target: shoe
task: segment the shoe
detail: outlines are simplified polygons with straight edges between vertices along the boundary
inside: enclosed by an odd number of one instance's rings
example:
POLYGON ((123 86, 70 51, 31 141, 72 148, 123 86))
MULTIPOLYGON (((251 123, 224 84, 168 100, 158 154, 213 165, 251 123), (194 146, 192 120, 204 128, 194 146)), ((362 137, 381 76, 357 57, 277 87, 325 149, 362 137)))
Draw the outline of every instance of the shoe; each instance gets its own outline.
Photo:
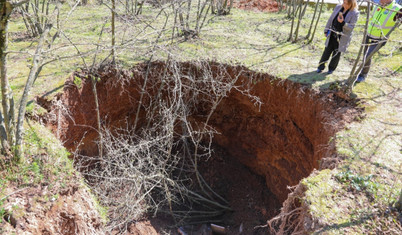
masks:
POLYGON ((359 75, 356 81, 356 83, 364 82, 365 81, 365 77, 361 75, 359 75))
POLYGON ((322 70, 318 68, 316 71, 317 73, 321 73, 322 71, 322 70))
POLYGON ((327 74, 332 74, 334 71, 335 70, 328 70, 327 74))

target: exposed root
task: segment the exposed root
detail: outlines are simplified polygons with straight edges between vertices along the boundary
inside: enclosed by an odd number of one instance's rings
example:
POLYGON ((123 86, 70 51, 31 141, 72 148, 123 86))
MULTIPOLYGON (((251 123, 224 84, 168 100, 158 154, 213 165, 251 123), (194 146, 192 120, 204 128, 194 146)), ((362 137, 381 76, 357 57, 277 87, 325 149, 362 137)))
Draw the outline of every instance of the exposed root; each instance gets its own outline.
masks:
POLYGON ((305 190, 306 192, 306 188, 303 184, 299 184, 293 188, 295 189, 288 196, 287 200, 284 201, 280 214, 270 220, 269 220, 267 224, 271 233, 280 235, 285 234, 304 234, 305 232, 304 225, 304 221, 306 216, 307 208, 305 205, 300 203, 300 199, 303 197, 305 190))

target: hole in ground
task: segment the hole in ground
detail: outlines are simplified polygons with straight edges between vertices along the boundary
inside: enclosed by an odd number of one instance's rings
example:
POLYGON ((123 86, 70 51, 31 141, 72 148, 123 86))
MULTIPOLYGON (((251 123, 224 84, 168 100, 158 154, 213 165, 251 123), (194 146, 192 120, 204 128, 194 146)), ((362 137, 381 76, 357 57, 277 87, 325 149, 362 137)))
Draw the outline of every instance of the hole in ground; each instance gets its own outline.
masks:
POLYGON ((255 229, 255 227, 265 224, 267 220, 278 214, 281 204, 277 198, 267 187, 264 177, 256 174, 243 164, 241 163, 220 146, 215 146, 213 156, 207 161, 200 162, 200 171, 207 182, 215 191, 229 202, 229 206, 233 209, 233 212, 227 212, 218 218, 217 224, 226 226, 227 234, 238 234, 241 226, 242 234, 266 234, 265 229, 255 229))
MULTIPOLYGON (((352 121, 359 112, 354 103, 343 99, 331 92, 318 92, 306 87, 286 80, 276 79, 267 74, 253 72, 242 66, 231 66, 211 62, 189 63, 155 62, 151 64, 141 64, 128 71, 123 71, 110 67, 101 67, 93 76, 100 78, 96 85, 102 127, 109 130, 112 136, 118 135, 122 129, 130 129, 129 133, 137 135, 127 143, 140 142, 137 138, 140 132, 142 136, 153 136, 166 131, 166 136, 172 136, 171 141, 175 143, 168 148, 160 148, 160 143, 153 145, 149 142, 144 142, 161 152, 182 158, 195 155, 202 159, 196 168, 216 192, 224 196, 234 211, 220 218, 226 224, 238 229, 244 220, 243 229, 247 231, 254 231, 253 226, 263 223, 275 214, 290 191, 286 187, 297 185, 300 180, 310 174, 313 169, 321 167, 328 167, 335 162, 335 143, 330 140, 345 123, 352 121), (208 155, 212 143, 217 146, 215 149, 219 154, 208 155), (181 110, 172 117, 171 110, 181 110), (160 129, 148 129, 158 124, 160 129), (210 156, 208 162, 202 155, 210 156), (169 123, 165 121, 170 118, 174 121, 169 123), (214 132, 213 140, 208 138, 214 132)), ((99 139, 93 89, 91 81, 86 73, 77 73, 66 82, 63 94, 58 95, 53 102, 52 110, 46 118, 47 124, 68 149, 80 156, 99 156, 99 149, 96 143, 99 139)), ((193 175, 185 180, 183 184, 193 184, 198 178, 193 175)), ((136 166, 142 161, 140 157, 131 163, 136 166)), ((105 146, 101 153, 110 151, 110 146, 105 146)), ((166 155, 161 154, 161 160, 166 155)), ((124 145, 117 148, 124 149, 124 145)))

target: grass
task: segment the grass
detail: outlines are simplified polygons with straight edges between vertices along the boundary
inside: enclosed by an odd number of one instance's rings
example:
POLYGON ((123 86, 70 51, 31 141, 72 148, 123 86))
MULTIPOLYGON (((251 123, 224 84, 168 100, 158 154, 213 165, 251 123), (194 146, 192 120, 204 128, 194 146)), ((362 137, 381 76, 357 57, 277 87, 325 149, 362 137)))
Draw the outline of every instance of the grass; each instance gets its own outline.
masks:
MULTIPOLYGON (((58 200, 61 194, 72 187, 77 187, 84 191, 91 192, 80 175, 76 171, 73 166, 73 161, 69 158, 70 154, 47 128, 35 122, 30 121, 25 125, 24 148, 24 157, 22 161, 15 165, 10 165, 5 169, 0 171, 0 233, 2 232, 1 228, 4 224, 3 216, 7 214, 12 216, 17 221, 23 217, 34 212, 38 212, 54 210, 59 207, 63 207, 60 203, 66 202, 68 199, 58 200), (30 202, 30 211, 27 211, 23 202, 20 202, 18 197, 28 198, 30 202), (13 197, 17 194, 20 194, 17 198, 9 201, 8 199, 13 197)), ((96 200, 95 196, 88 194, 92 197, 89 201, 93 202, 102 219, 102 223, 106 221, 107 208, 102 207, 96 200)), ((81 192, 80 196, 87 194, 81 192)), ((6 233, 11 232, 6 229, 6 233)))
POLYGON ((66 184, 72 177, 74 173, 72 162, 68 157, 69 153, 59 142, 55 141, 55 137, 44 127, 36 123, 31 123, 26 126, 26 130, 24 138, 25 143, 24 148, 25 161, 19 163, 6 169, 6 172, 2 172, 2 176, 10 182, 14 182, 19 187, 21 187, 38 184, 48 184, 52 185, 59 184, 66 184))
MULTIPOLYGON (((346 157, 336 169, 317 172, 302 181, 308 188, 304 201, 309 206, 312 217, 318 220, 322 227, 320 231, 330 234, 360 234, 378 232, 383 228, 394 229, 399 228, 393 221, 395 214, 391 209, 402 185, 401 173, 402 169, 401 139, 402 125, 400 104, 401 96, 401 68, 402 54, 399 40, 402 36, 401 30, 396 30, 389 41, 373 59, 373 64, 367 82, 356 85, 354 91, 366 111, 366 117, 348 125, 346 129, 338 133, 335 138, 339 155, 346 157)), ((181 61, 205 59, 231 64, 241 64, 254 70, 268 73, 281 78, 311 85, 315 89, 327 89, 334 81, 343 81, 348 78, 362 39, 365 15, 361 14, 348 52, 343 55, 335 73, 330 75, 314 73, 325 44, 322 30, 332 10, 328 9, 323 13, 317 29, 316 36, 311 44, 307 44, 303 38, 307 33, 313 9, 309 7, 302 22, 298 42, 292 43, 287 41, 290 28, 290 20, 286 18, 286 13, 262 13, 232 9, 232 14, 225 16, 208 15, 206 23, 198 38, 185 41, 181 38, 170 39, 171 34, 172 18, 168 18, 168 25, 159 42, 159 48, 153 55, 153 59, 166 59, 168 54, 181 61)), ((66 151, 58 144, 52 144, 56 140, 37 124, 27 128, 25 150, 29 160, 5 173, 0 178, 0 198, 4 194, 3 190, 10 182, 19 186, 47 181, 52 184, 59 181, 59 186, 65 184, 74 172, 66 151), (45 153, 49 156, 44 160, 40 155, 45 153)), ((128 67, 148 59, 151 54, 150 47, 160 31, 165 18, 161 17, 153 21, 158 9, 145 5, 142 16, 126 25, 120 17, 117 23, 117 42, 126 46, 117 48, 117 58, 123 66, 128 67), (152 26, 141 32, 145 24, 152 26)), ((100 44, 109 45, 111 39, 110 34, 109 11, 106 6, 80 6, 65 25, 64 32, 81 52, 93 50, 103 27, 104 31, 100 40, 100 44)), ((14 18, 10 25, 10 41, 9 50, 21 53, 10 53, 8 67, 12 87, 17 99, 21 93, 29 70, 30 55, 26 52, 32 53, 36 44, 32 39, 18 36, 24 29, 24 24, 20 19, 14 18)), ((79 67, 84 66, 81 58, 76 57, 65 60, 57 61, 45 67, 37 81, 30 98, 46 93, 49 97, 60 91, 65 79, 79 67)), ((58 39, 55 48, 60 47, 56 52, 63 57, 78 53, 65 37, 58 39)), ((97 62, 103 60, 109 53, 110 49, 106 48, 99 53, 97 62)), ((32 103, 28 108, 29 112, 42 113, 32 103)), ((83 57, 88 65, 92 65, 92 55, 83 57)))
MULTIPOLYGON (((281 77, 304 83, 311 83, 315 86, 327 88, 329 82, 347 79, 360 44, 365 16, 361 15, 348 51, 341 60, 337 72, 330 76, 310 74, 314 70, 324 48, 324 38, 321 32, 331 11, 324 12, 317 30, 316 36, 311 45, 306 45, 303 38, 307 33, 309 21, 312 16, 312 8, 309 7, 301 26, 299 43, 287 42, 290 26, 290 20, 286 18, 286 13, 258 13, 234 9, 231 15, 225 16, 209 16, 199 38, 183 42, 179 39, 170 41, 172 20, 168 21, 168 27, 163 33, 160 41, 163 48, 154 54, 154 59, 165 59, 167 55, 166 51, 179 60, 190 60, 201 59, 214 60, 225 63, 240 63, 255 70, 266 72, 281 77)), ((155 39, 165 18, 161 17, 153 21, 158 10, 147 5, 142 16, 128 25, 120 17, 117 23, 117 43, 126 45, 121 49, 117 49, 118 60, 128 67, 145 60, 150 56, 150 45, 155 39), (146 23, 152 24, 145 32, 141 31, 146 23)), ((109 12, 106 6, 78 7, 76 12, 70 17, 70 21, 65 24, 64 34, 83 52, 95 49, 94 43, 98 41, 103 24, 109 16, 109 12)), ((381 56, 374 57, 375 63, 370 77, 381 76, 393 77, 392 72, 398 70, 402 52, 394 49, 399 45, 394 41, 401 36, 400 31, 396 31, 389 42, 381 51, 381 56)), ((47 66, 42 74, 47 74, 37 81, 37 93, 46 91, 46 87, 61 79, 65 79, 65 74, 75 70, 79 66, 83 66, 81 58, 73 58, 47 66)), ((28 69, 24 63, 17 63, 18 68, 10 69, 10 77, 14 78, 15 86, 19 88, 24 84, 28 69)), ((57 42, 66 47, 57 53, 65 56, 75 54, 75 50, 64 37, 57 42)), ((10 45, 10 50, 17 51, 30 45, 30 40, 14 40, 10 45)), ((101 40, 104 45, 110 45, 110 24, 106 24, 101 40)), ((15 19, 9 27, 12 33, 21 32, 23 25, 22 21, 15 19)), ((10 61, 26 61, 26 54, 17 54, 10 56, 10 61)), ((99 61, 108 55, 108 51, 103 51, 98 57, 99 61)), ((87 65, 92 65, 91 56, 85 57, 87 65)), ((33 44, 29 49, 33 50, 33 44)))

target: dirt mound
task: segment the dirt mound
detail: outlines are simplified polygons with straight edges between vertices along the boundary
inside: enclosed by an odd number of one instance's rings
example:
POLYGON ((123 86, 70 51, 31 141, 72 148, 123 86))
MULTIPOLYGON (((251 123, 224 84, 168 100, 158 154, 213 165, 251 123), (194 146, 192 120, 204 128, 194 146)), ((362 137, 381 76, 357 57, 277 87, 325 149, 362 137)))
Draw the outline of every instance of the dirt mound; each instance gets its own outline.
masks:
POLYGON ((258 11, 267 12, 277 12, 278 10, 278 3, 274 0, 240 0, 234 2, 234 6, 241 9, 248 10, 258 11))
MULTIPOLYGON (((224 73, 230 79, 238 78, 235 86, 246 87, 251 84, 250 93, 261 98, 262 106, 257 105, 240 91, 234 88, 221 102, 208 122, 220 133, 214 136, 214 143, 226 153, 206 163, 202 173, 215 189, 222 192, 237 210, 232 218, 237 227, 241 225, 241 221, 246 221, 245 214, 250 215, 243 211, 246 207, 255 212, 255 218, 261 217, 265 222, 287 197, 289 192, 287 187, 297 185, 301 179, 320 167, 320 161, 325 158, 330 159, 335 155, 335 143, 329 139, 346 123, 351 121, 359 112, 354 108, 355 104, 341 98, 330 92, 318 92, 307 87, 287 80, 277 79, 267 74, 256 73, 241 66, 231 66, 214 63, 208 63, 213 77, 224 73), (236 165, 237 161, 245 166, 258 177, 240 173, 236 165), (260 176, 269 190, 261 189, 262 185, 257 183, 260 176), (232 164, 225 170, 222 164, 232 164), (238 181, 246 182, 239 187, 238 181), (278 205, 273 206, 270 201, 278 205), (254 204, 253 200, 260 201, 254 204)), ((141 90, 147 77, 146 89, 148 94, 144 102, 153 102, 152 98, 158 90, 160 82, 159 76, 166 74, 167 64, 157 61, 149 66, 141 64, 128 71, 120 71, 109 67, 100 69, 97 73, 99 80, 96 84, 102 122, 105 127, 113 130, 132 125, 136 117, 141 90)), ((95 105, 91 81, 85 78, 88 75, 76 73, 66 82, 64 93, 58 96, 48 117, 48 124, 71 152, 77 151, 84 155, 96 155, 98 150, 94 142, 98 138, 95 105)), ((205 108, 201 103, 197 110, 191 110, 191 120, 200 123, 205 120, 205 108)), ((188 73, 197 73, 199 68, 191 63, 181 63, 178 67, 185 78, 188 73)), ((146 108, 140 108, 138 127, 147 121, 146 108)), ((257 224, 247 223, 249 230, 257 224)))

